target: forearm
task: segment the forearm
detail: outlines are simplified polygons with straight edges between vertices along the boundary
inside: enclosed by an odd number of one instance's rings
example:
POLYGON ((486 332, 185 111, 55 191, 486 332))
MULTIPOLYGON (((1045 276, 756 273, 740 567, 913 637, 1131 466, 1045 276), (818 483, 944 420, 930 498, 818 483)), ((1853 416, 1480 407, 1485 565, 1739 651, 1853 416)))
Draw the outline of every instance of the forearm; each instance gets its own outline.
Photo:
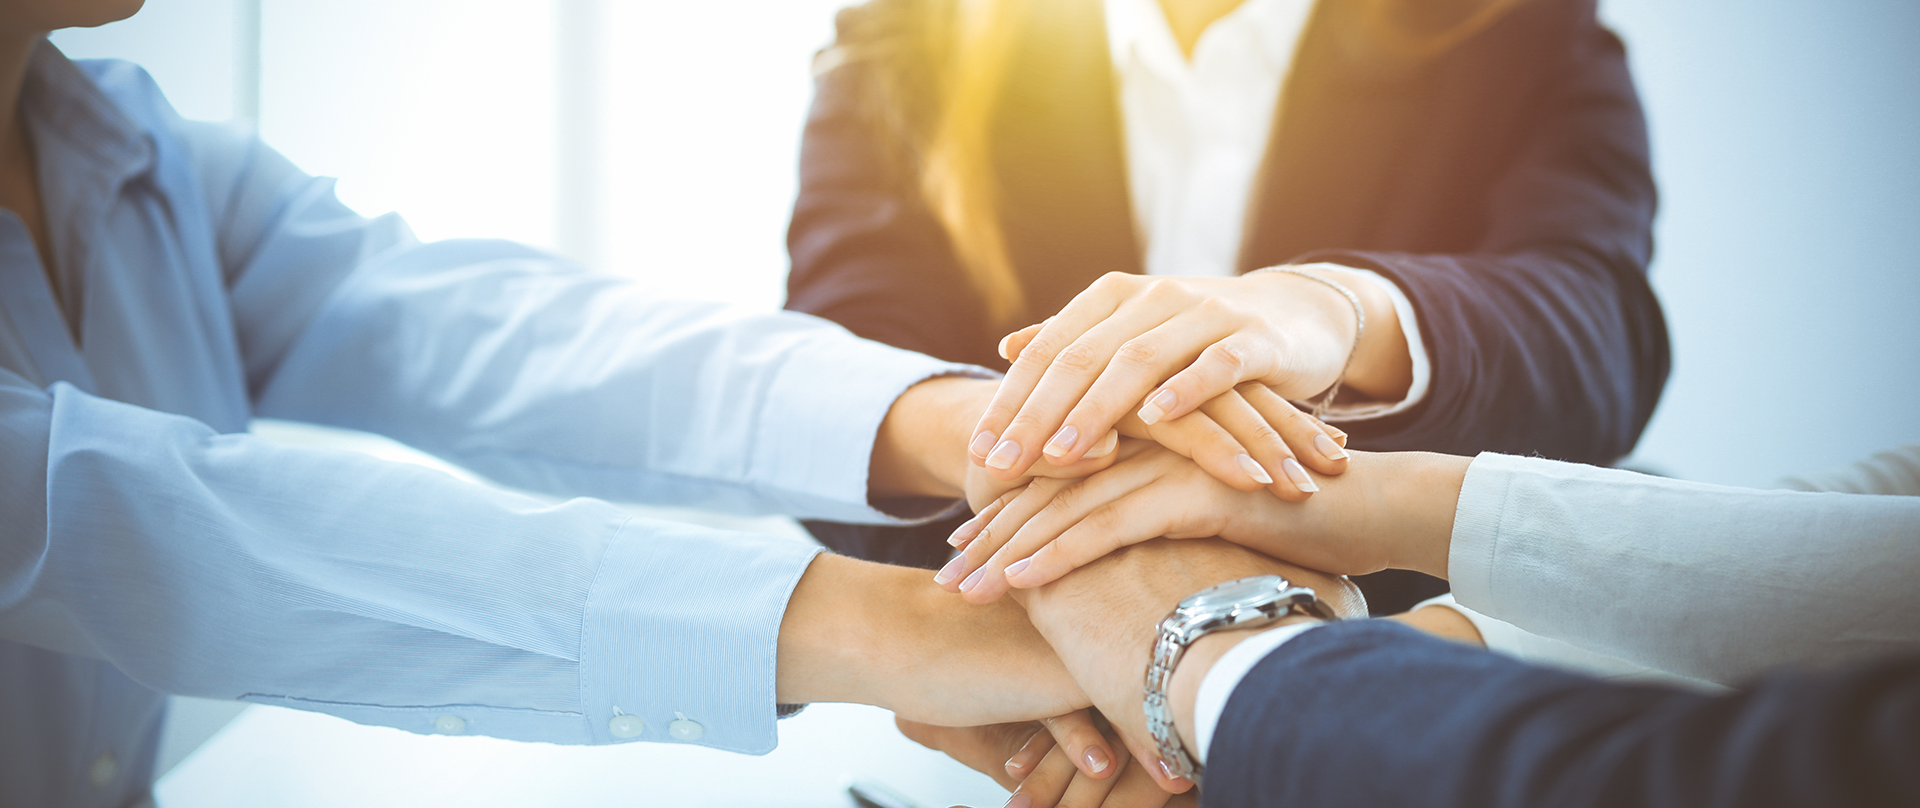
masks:
POLYGON ((1048 717, 1088 706, 1084 695, 1021 608, 1006 599, 987 606, 973 606, 933 586, 922 570, 890 566, 824 554, 815 559, 795 589, 780 626, 777 689, 781 703, 848 702, 880 705, 913 720, 943 725, 966 726, 1048 717))

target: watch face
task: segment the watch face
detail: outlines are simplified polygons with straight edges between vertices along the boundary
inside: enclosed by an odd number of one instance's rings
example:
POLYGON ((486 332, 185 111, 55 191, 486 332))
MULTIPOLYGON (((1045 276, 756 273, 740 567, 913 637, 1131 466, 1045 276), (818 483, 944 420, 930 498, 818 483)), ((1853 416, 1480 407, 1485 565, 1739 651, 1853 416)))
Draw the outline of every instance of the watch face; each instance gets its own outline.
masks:
POLYGON ((1288 586, 1284 578, 1269 575, 1242 579, 1221 584, 1196 593, 1180 603, 1181 608, 1199 610, 1220 608, 1250 602, 1257 602, 1273 596, 1288 586))

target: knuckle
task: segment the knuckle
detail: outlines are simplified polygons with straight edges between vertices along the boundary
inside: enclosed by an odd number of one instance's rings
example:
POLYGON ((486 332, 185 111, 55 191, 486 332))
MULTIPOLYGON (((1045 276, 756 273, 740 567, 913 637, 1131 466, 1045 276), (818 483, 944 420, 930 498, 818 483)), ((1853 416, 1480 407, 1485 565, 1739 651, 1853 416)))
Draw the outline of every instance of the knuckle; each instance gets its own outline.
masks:
POLYGON ((1256 418, 1245 429, 1246 437, 1256 444, 1280 444, 1284 446, 1279 431, 1263 419, 1256 418))
POLYGON ((1211 357, 1210 362, 1234 373, 1238 374, 1249 365, 1249 357, 1244 347, 1231 341, 1220 341, 1207 348, 1206 353, 1211 357))
POLYGON ((1047 365, 1060 348, 1058 339, 1043 332, 1034 336, 1021 350, 1015 362, 1027 365, 1047 365))
POLYGON ((1091 372, 1100 366, 1100 357, 1093 346, 1084 342, 1076 341, 1058 352, 1052 363, 1054 367, 1077 372, 1091 372))
POLYGON ((1083 493, 1081 489, 1076 486, 1061 489, 1054 494, 1052 500, 1043 507, 1040 517, 1061 516, 1073 513, 1083 493))
POLYGON ((1121 345, 1115 355, 1115 362, 1128 365, 1144 367, 1153 365, 1162 352, 1160 348, 1154 341, 1142 337, 1129 340, 1121 345))
POLYGON ((1005 423, 1013 419, 1018 413, 1017 406, 1011 402, 991 402, 983 415, 983 421, 1005 423))
POLYGON ((1170 277, 1157 277, 1146 282, 1146 292, 1149 297, 1158 300, 1176 300, 1185 296, 1185 287, 1178 279, 1170 277))
POLYGON ((1022 413, 1012 417, 1005 434, 1001 437, 1005 439, 1007 435, 1033 433, 1039 432, 1044 426, 1038 417, 1031 413, 1022 413))
POLYGON ((1206 297, 1194 303, 1193 310, 1200 314, 1209 318, 1223 318, 1235 314, 1236 310, 1232 303, 1222 298, 1216 297, 1206 297))

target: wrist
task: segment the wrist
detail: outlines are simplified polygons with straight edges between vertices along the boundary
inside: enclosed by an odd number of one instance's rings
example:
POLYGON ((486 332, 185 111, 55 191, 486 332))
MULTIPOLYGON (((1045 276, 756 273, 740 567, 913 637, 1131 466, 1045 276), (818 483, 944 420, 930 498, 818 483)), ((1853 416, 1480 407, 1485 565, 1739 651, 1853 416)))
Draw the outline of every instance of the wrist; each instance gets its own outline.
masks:
POLYGON ((1388 567, 1416 571, 1447 580, 1454 517, 1470 458, 1436 453, 1408 452, 1371 455, 1367 458, 1380 464, 1366 473, 1373 505, 1365 509, 1370 515, 1383 518, 1384 524, 1367 525, 1374 534, 1391 538, 1388 567))
POLYGON ((983 607, 969 604, 928 583, 924 571, 820 554, 802 577, 783 617, 778 647, 777 698, 780 703, 849 702, 881 706, 912 720, 948 726, 972 726, 1058 715, 1088 706, 1088 700, 1018 606, 1004 600, 983 607))
POLYGON ((890 409, 877 434, 870 463, 869 492, 873 497, 905 496, 958 497, 964 494, 969 461, 965 450, 970 428, 991 400, 997 381, 956 376, 944 376, 921 381, 904 391, 890 409))

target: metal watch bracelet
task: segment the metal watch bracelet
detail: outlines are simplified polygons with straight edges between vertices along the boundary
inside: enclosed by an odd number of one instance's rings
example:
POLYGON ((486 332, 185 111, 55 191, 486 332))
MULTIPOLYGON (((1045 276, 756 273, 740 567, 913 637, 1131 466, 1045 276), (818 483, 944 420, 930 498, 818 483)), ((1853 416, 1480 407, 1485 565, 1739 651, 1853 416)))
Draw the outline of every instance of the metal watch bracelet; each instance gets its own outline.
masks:
POLYGON ((1155 743, 1157 752, 1174 775, 1199 783, 1203 767, 1186 748, 1175 726, 1168 690, 1173 674, 1188 648, 1200 638, 1218 631, 1265 626, 1294 613, 1329 621, 1338 618, 1309 588, 1294 586, 1278 576, 1256 576, 1209 588, 1184 600, 1159 625, 1143 688, 1143 705, 1147 727, 1155 743), (1275 587, 1259 594, 1253 603, 1240 603, 1188 605, 1223 587, 1273 579, 1275 587))

